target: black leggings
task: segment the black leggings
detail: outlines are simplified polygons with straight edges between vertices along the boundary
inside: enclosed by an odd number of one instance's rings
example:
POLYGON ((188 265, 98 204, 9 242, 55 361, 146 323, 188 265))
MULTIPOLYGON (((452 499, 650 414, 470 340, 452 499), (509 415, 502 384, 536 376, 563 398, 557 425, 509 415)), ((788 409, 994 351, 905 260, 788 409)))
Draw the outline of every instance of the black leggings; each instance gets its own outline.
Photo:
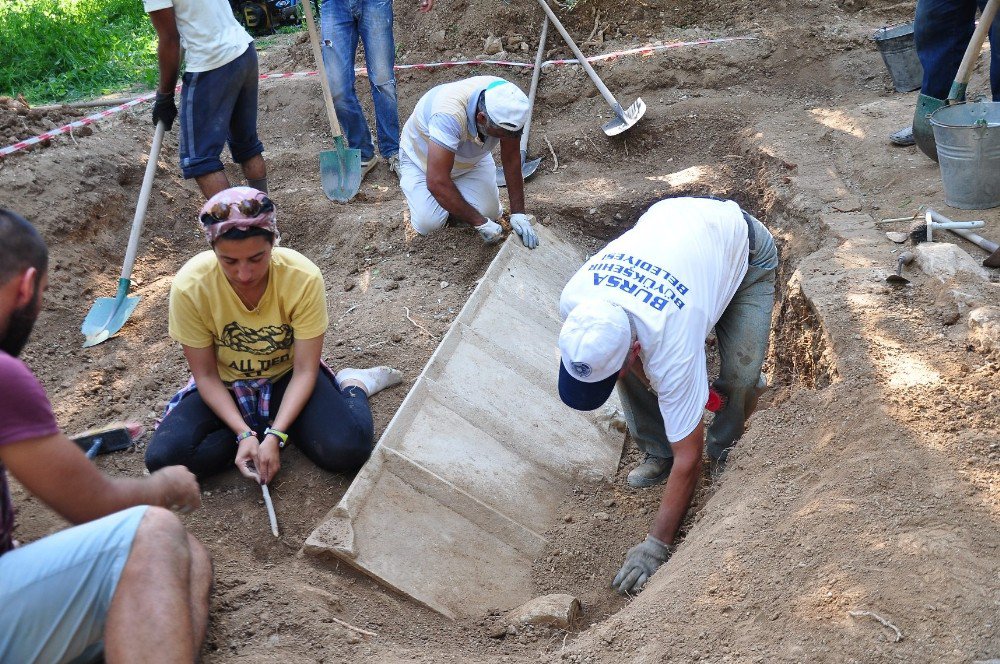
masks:
MULTIPOLYGON (((288 431, 290 443, 298 447, 306 457, 322 469, 332 472, 357 472, 368 458, 374 445, 374 426, 367 396, 361 388, 351 387, 341 390, 333 378, 321 370, 317 378, 313 393, 288 431)), ((187 394, 162 422, 147 447, 145 458, 147 468, 152 471, 171 465, 183 465, 190 469, 200 480, 233 466, 238 446, 235 435, 209 407, 196 390, 187 394)), ((290 372, 273 384, 269 411, 272 418, 277 412, 292 374, 290 372)), ((257 422, 252 427, 261 437, 268 423, 257 422)))

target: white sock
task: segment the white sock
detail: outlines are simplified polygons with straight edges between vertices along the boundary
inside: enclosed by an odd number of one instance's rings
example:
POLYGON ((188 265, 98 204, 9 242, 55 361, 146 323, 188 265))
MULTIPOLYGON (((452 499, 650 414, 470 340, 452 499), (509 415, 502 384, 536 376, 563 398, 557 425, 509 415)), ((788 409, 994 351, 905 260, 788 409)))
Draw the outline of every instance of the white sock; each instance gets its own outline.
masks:
POLYGON ((368 396, 372 396, 378 392, 401 382, 403 377, 401 372, 388 366, 379 366, 366 369, 346 368, 336 372, 336 380, 341 384, 346 381, 356 381, 361 382, 368 396))

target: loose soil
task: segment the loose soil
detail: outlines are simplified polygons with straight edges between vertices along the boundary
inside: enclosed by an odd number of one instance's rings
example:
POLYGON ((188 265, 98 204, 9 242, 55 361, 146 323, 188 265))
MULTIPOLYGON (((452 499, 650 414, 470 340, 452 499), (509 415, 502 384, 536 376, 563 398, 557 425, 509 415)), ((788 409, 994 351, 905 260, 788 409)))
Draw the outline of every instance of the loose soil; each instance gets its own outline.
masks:
MULTIPOLYGON (((624 105, 642 95, 650 110, 630 132, 610 140, 599 130, 610 111, 578 68, 553 68, 543 74, 528 153, 546 158, 527 191, 530 212, 591 250, 630 227, 651 202, 666 195, 709 194, 733 198, 766 222, 782 250, 772 348, 765 368, 773 385, 723 473, 705 476, 677 553, 637 598, 619 598, 607 588, 626 550, 645 535, 660 492, 628 490, 623 477, 639 458, 630 442, 613 482, 575 488, 532 571, 540 594, 567 591, 583 600, 584 618, 569 631, 506 629, 498 607, 485 607, 480 619, 451 622, 347 568, 306 558, 299 551, 312 528, 343 494, 353 478, 319 471, 291 447, 272 490, 283 536, 271 537, 258 491, 231 471, 204 483, 204 507, 184 522, 211 550, 217 569, 206 661, 714 661, 964 661, 1000 658, 997 552, 1000 508, 997 391, 1000 358, 969 340, 966 317, 974 306, 1000 303, 996 273, 974 277, 907 268, 913 285, 898 291, 883 283, 900 248, 886 239, 878 219, 910 215, 925 203, 958 219, 987 219, 982 235, 1000 239, 1000 213, 956 211, 945 206, 938 167, 913 148, 891 149, 883 137, 909 121, 915 96, 895 93, 870 37, 879 26, 912 20, 913 4, 868 0, 615 2, 583 0, 564 16, 568 28, 592 53, 714 36, 755 36, 758 40, 675 50, 600 65, 597 70, 624 105), (871 616, 870 611, 901 630, 902 639, 871 616), (336 621, 378 633, 367 637, 336 621)), ((0 162, 0 202, 34 220, 50 244, 53 265, 46 305, 24 357, 45 383, 61 426, 70 433, 121 418, 151 424, 188 373, 180 350, 166 335, 167 293, 175 270, 204 246, 195 222, 201 195, 179 176, 175 132, 165 141, 134 276, 143 301, 119 336, 93 349, 81 350, 80 322, 96 297, 113 293, 152 133, 147 108, 95 125, 92 136, 65 137, 0 162)), ((331 320, 323 355, 333 366, 391 364, 405 372, 405 383, 372 399, 376 428, 383 429, 494 254, 469 229, 449 228, 427 239, 408 232, 405 200, 384 165, 368 176, 357 199, 346 207, 328 202, 319 189, 316 152, 331 147, 317 79, 263 81, 260 126, 285 245, 302 251, 324 270, 331 320)), ((457 0, 420 15, 414 3, 396 6, 399 61, 412 63, 480 56, 488 35, 500 36, 508 57, 528 62, 536 47, 541 10, 526 3, 457 0)), ((527 72, 484 67, 400 72, 400 118, 434 84, 477 73, 504 74, 527 89, 527 72)), ((23 138, 71 119, 64 113, 33 113, 15 100, 0 100, 0 144, 23 138)), ((292 34, 269 45, 262 55, 263 72, 313 69, 307 42, 292 34)), ((18 488, 19 539, 30 542, 66 524, 18 488)), ((140 475, 146 435, 135 452, 101 456, 96 463, 111 475, 140 475)), ((553 32, 546 56, 569 55, 553 32)), ((371 117, 367 80, 359 77, 358 91, 371 117)), ((985 90, 982 70, 971 88, 985 90)))

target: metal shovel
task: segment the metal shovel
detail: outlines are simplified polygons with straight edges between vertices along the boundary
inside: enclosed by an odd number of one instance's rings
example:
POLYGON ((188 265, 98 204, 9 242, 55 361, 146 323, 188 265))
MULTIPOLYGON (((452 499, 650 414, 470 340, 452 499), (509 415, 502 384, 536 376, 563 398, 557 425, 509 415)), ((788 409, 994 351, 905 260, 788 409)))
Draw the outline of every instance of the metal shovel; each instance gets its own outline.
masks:
POLYGON ((166 127, 161 121, 157 124, 138 200, 116 295, 112 298, 98 298, 86 316, 81 327, 81 331, 85 337, 83 347, 90 347, 103 342, 118 332, 139 303, 141 296, 127 296, 131 282, 130 278, 136 257, 139 241, 155 175, 157 161, 166 127))
POLYGON ((614 136, 620 134, 632 127, 645 114, 646 106, 642 99, 638 98, 628 109, 624 109, 608 89, 572 39, 545 0, 538 0, 548 18, 554 25, 581 65, 606 101, 610 105, 616 116, 601 127, 607 136, 614 136))
POLYGON ((329 199, 344 203, 349 201, 358 193, 362 179, 360 150, 349 148, 342 133, 336 114, 328 81, 320 43, 314 20, 311 2, 303 2, 310 40, 320 77, 325 105, 333 136, 334 150, 320 152, 320 165, 321 181, 324 192, 329 199))
MULTIPOLYGON (((528 97, 529 103, 529 112, 522 133, 520 143, 522 179, 527 180, 535 173, 541 161, 540 157, 527 162, 527 148, 534 103, 541 70, 541 63, 546 42, 548 26, 547 16, 543 21, 528 97)), ((502 165, 497 167, 497 184, 501 187, 507 186, 502 165)))

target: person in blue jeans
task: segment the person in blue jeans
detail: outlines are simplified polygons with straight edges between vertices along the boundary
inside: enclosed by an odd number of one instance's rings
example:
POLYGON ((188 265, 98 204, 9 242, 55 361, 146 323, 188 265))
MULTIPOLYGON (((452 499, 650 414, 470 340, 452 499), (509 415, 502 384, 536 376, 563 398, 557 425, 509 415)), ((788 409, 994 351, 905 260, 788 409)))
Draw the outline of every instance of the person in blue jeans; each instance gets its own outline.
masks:
MULTIPOLYGON (((936 159, 936 149, 931 128, 927 116, 944 105, 964 54, 974 32, 977 12, 985 6, 985 0, 918 0, 915 11, 914 40, 917 53, 923 69, 923 78, 911 128, 905 128, 891 135, 890 140, 897 145, 912 145, 915 141, 924 153, 936 159)), ((990 80, 993 101, 1000 101, 1000 41, 998 37, 998 18, 990 28, 990 80)))
POLYGON ((755 408, 763 377, 761 369, 768 346, 778 257, 773 237, 759 221, 732 201, 707 198, 669 198, 653 204, 632 229, 594 254, 569 281, 561 294, 560 311, 565 321, 558 337, 561 356, 557 389, 564 404, 578 410, 593 410, 605 403, 617 385, 630 434, 647 458, 628 474, 628 484, 639 489, 666 481, 658 511, 645 540, 629 550, 612 586, 623 594, 638 591, 673 552, 676 535, 702 473, 703 449, 714 462, 724 462, 755 408), (703 418, 710 392, 704 339, 715 328, 721 362, 720 374, 712 387, 726 399, 706 433, 703 418))
MULTIPOLYGON (((390 171, 399 177, 399 161, 398 157, 400 134, 396 86, 394 74, 395 48, 393 33, 393 0, 320 0, 322 50, 324 63, 336 112, 350 148, 360 150, 361 156, 362 177, 374 167, 378 161, 368 124, 355 91, 355 76, 354 67, 359 41, 364 45, 366 65, 374 104, 379 152, 387 159, 390 171)), ((422 0, 420 11, 428 11, 432 8, 433 0, 422 0)))

